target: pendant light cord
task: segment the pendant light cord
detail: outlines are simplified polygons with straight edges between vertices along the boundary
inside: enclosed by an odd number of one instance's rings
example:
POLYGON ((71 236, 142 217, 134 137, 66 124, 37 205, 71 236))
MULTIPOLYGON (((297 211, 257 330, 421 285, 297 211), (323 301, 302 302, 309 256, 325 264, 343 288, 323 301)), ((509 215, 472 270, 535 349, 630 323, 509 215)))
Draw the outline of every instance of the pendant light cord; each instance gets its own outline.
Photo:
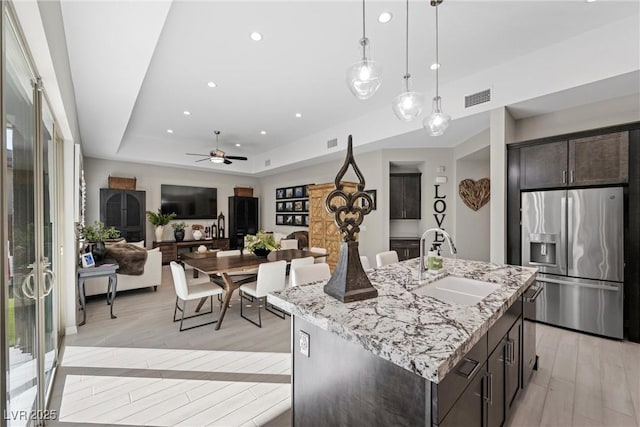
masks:
MULTIPOLYGON (((405 69, 405 79, 409 79, 409 0, 406 0, 406 36, 405 69)), ((407 83, 407 91, 408 89, 408 81, 407 83)))
POLYGON ((436 57, 436 98, 439 97, 439 70, 440 66, 439 59, 439 39, 438 16, 438 5, 436 2, 435 9, 435 18, 436 38, 435 36, 436 43, 436 47, 435 51, 436 57))
POLYGON ((366 37, 366 33, 365 28, 366 30, 365 23, 365 0, 363 0, 362 3, 362 11, 363 29, 363 37, 361 38, 365 39, 366 37))
POLYGON ((365 4, 365 0, 363 0, 362 3, 362 11, 363 31, 363 35, 361 40, 362 50, 363 48, 362 59, 364 61, 366 61, 366 47, 368 43, 366 36, 365 4))

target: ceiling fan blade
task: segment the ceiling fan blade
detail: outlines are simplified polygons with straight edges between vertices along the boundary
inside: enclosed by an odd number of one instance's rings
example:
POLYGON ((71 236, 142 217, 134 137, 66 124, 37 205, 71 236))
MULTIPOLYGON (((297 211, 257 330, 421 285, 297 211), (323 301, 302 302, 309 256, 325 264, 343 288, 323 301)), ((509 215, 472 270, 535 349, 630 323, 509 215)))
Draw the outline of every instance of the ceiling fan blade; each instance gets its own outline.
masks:
POLYGON ((201 162, 210 160, 208 157, 206 158, 201 159, 199 160, 194 161, 196 162, 201 162))
POLYGON ((248 160, 248 158, 243 156, 232 156, 226 155, 225 157, 226 159, 237 160, 248 160))
POLYGON ((224 160, 224 164, 232 164, 232 162, 225 158, 224 160))
POLYGON ((189 153, 185 153, 186 155, 195 156, 209 157, 211 155, 207 154, 203 154, 189 153))

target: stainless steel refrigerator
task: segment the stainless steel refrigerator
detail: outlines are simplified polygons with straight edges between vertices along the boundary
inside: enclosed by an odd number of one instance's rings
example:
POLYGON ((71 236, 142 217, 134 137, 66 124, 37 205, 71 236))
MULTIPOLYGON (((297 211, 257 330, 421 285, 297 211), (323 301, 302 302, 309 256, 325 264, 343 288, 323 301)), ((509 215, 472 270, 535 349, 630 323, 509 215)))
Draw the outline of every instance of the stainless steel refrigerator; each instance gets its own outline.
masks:
POLYGON ((619 187, 529 192, 522 192, 522 265, 539 267, 538 281, 544 288, 537 301, 536 310, 536 320, 577 330, 622 339, 623 335, 623 270, 624 230, 623 189, 619 187))

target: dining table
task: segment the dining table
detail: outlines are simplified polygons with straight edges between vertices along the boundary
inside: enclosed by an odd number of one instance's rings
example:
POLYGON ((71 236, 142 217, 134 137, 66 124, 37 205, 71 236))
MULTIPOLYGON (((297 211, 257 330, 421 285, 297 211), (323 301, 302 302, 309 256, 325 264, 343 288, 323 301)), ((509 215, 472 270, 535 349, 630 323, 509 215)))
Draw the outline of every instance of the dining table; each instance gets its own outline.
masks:
MULTIPOLYGON (((233 294, 241 285, 256 280, 255 270, 261 264, 269 262, 284 261, 290 263, 292 259, 310 257, 318 258, 326 257, 328 253, 323 253, 298 249, 288 249, 272 251, 265 257, 260 257, 250 253, 221 257, 214 257, 190 258, 181 260, 184 265, 209 276, 211 280, 224 288, 225 294, 218 321, 214 329, 219 331, 233 294), (238 274, 246 271, 248 275, 238 275, 238 274)), ((199 302, 196 312, 200 309, 206 298, 199 302)))

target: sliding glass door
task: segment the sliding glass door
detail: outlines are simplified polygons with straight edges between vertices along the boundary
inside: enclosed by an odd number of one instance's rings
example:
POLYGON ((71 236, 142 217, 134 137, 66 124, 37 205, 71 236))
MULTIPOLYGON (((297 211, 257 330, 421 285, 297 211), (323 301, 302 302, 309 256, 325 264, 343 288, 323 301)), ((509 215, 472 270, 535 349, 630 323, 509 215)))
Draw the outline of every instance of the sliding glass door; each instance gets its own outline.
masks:
POLYGON ((5 355, 6 399, 2 420, 9 426, 39 425, 46 405, 46 391, 51 382, 57 357, 58 317, 57 291, 55 285, 55 269, 59 264, 57 246, 57 213, 56 162, 57 156, 54 120, 22 43, 8 7, 3 3, 2 25, 4 77, 2 84, 4 101, 4 174, 2 182, 2 219, 7 231, 3 251, 6 255, 8 272, 3 277, 2 299, 5 311, 6 348, 2 349, 5 355))

